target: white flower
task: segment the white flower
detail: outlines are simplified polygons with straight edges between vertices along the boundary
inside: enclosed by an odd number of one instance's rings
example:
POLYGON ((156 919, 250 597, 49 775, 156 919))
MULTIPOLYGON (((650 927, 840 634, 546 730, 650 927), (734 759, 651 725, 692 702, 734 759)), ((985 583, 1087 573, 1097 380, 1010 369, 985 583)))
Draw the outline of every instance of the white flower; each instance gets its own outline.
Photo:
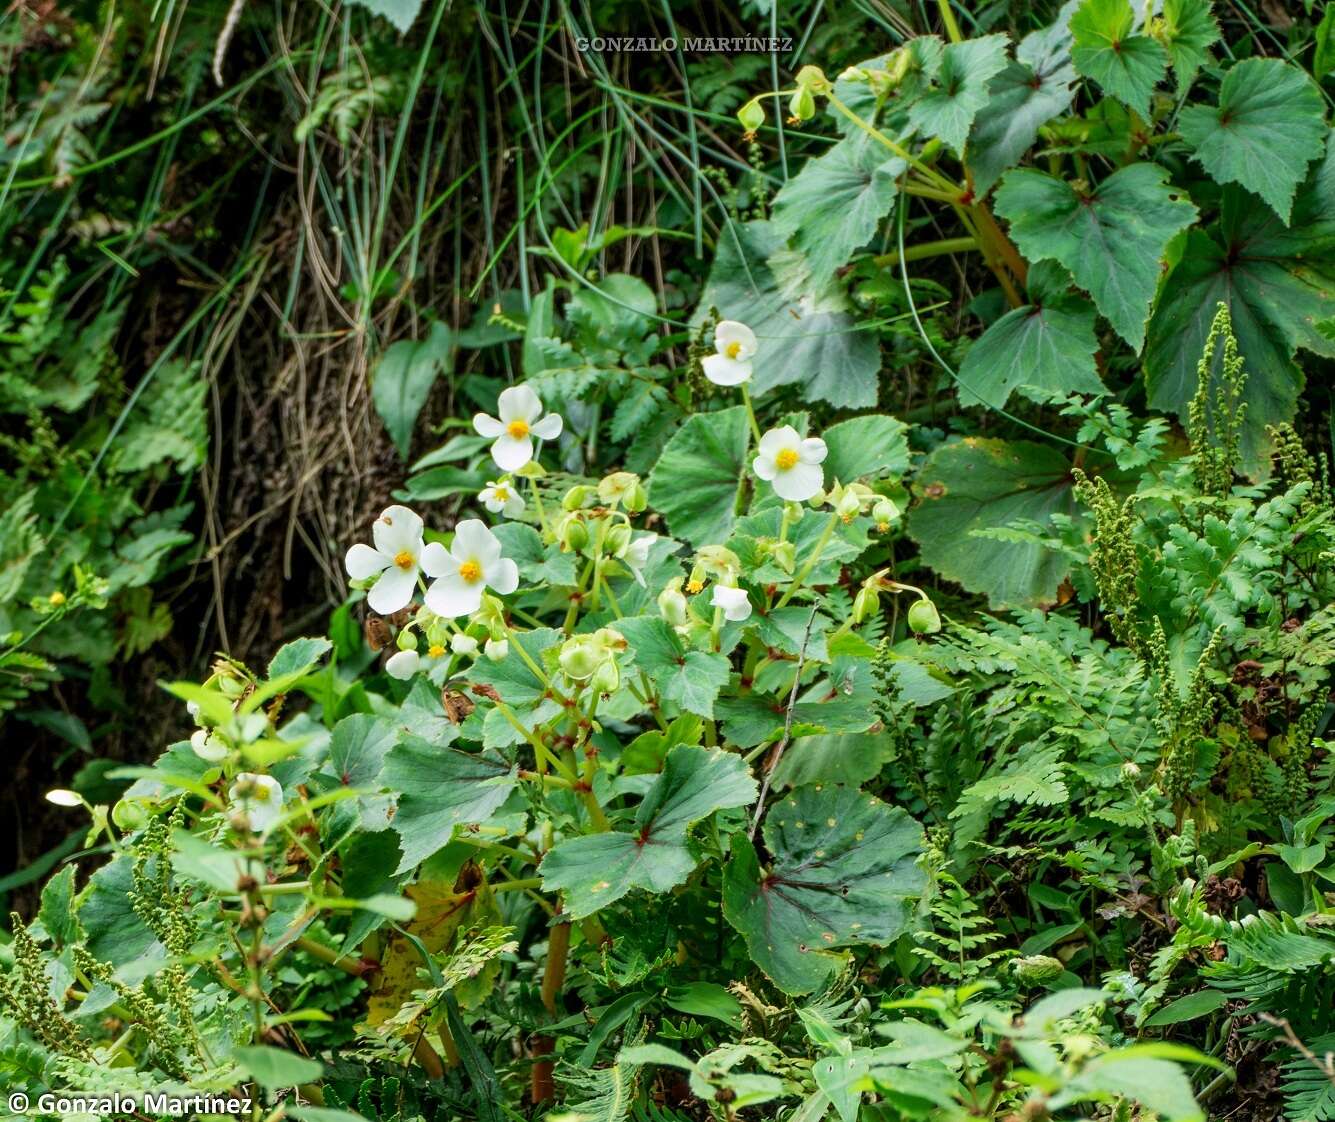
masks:
POLYGON ((250 773, 239 773, 229 791, 229 797, 235 808, 245 816, 250 830, 259 833, 267 832, 282 814, 283 791, 278 781, 269 776, 250 773))
POLYGON ((508 656, 509 648, 508 640, 502 639, 488 639, 484 647, 485 656, 492 661, 502 661, 508 656))
POLYGON ((422 569, 435 579, 426 592, 426 606, 438 616, 450 618, 473 613, 481 606, 483 591, 488 587, 503 595, 513 592, 518 587, 519 574, 516 562, 502 557, 502 548, 498 539, 479 519, 469 519, 458 523, 454 540, 448 551, 438 543, 430 543, 422 553, 422 569))
POLYGON ((228 753, 228 746, 217 734, 204 728, 194 730, 190 739, 190 745, 195 754, 202 759, 209 762, 218 762, 224 759, 228 753))
POLYGON ((477 639, 463 633, 457 633, 450 639, 450 648, 456 654, 462 656, 474 655, 478 652, 479 644, 477 639))
POLYGON ((186 705, 187 713, 193 718, 198 718, 200 711, 199 703, 194 701, 187 701, 186 705))
POLYGON ((479 499, 487 511, 494 514, 501 513, 508 518, 517 518, 522 515, 525 507, 524 500, 506 477, 501 480, 489 482, 479 493, 479 499))
POLYGON ((714 335, 715 354, 705 357, 702 362, 702 369, 707 379, 715 384, 723 386, 735 386, 747 382, 752 376, 751 359, 757 351, 757 341, 754 332, 747 326, 737 321, 725 320, 717 325, 714 335))
POLYGON ((500 393, 498 401, 499 420, 484 413, 475 414, 474 429, 483 437, 494 440, 491 449, 492 458, 502 471, 513 472, 524 466, 534 457, 533 436, 546 440, 557 439, 563 428, 562 417, 553 413, 542 415, 543 405, 536 393, 525 384, 508 388, 500 393))
POLYGON ((801 438, 790 425, 767 431, 760 440, 758 454, 752 464, 757 477, 772 482, 777 494, 783 499, 795 502, 806 502, 821 492, 823 485, 823 471, 820 465, 827 456, 827 445, 819 438, 801 438))
POLYGON ((76 792, 66 789, 54 789, 46 792, 45 799, 55 805, 70 808, 86 804, 84 798, 76 792))
POLYGON ((373 524, 374 548, 363 543, 354 544, 345 555, 345 566, 350 576, 358 581, 380 576, 366 598, 371 609, 381 615, 391 615, 411 604, 423 553, 423 520, 415 513, 402 505, 388 507, 373 524))
POLYGON ((421 667, 421 658, 416 650, 399 650, 386 661, 385 670, 391 677, 400 680, 407 680, 414 676, 421 667))
POLYGON ((738 623, 747 619, 752 615, 752 606, 747 593, 744 589, 716 584, 713 587, 711 603, 714 607, 723 609, 724 619, 738 623))
POLYGON ((621 559, 630 570, 634 578, 641 587, 646 586, 642 571, 648 561, 650 550, 659 537, 657 533, 650 532, 632 540, 628 546, 621 559))

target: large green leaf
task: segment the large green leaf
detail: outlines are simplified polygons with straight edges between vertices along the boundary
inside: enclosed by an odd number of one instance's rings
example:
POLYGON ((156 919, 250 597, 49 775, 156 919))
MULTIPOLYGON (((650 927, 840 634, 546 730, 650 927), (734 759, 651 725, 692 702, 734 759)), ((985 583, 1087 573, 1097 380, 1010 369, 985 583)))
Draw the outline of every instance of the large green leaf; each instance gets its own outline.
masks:
POLYGON ((1109 94, 1135 110, 1143 117, 1148 117, 1151 94, 1166 72, 1169 57, 1163 46, 1148 35, 1134 31, 1135 14, 1128 0, 1086 0, 1071 16, 1070 29, 1073 37, 1072 62, 1080 74, 1095 81, 1109 94))
POLYGON ((960 368, 961 404, 981 404, 996 408, 1004 407, 1013 391, 1041 402, 1046 396, 1029 390, 1102 394, 1104 390, 1093 355, 1098 351, 1094 308, 1085 298, 1069 293, 1066 270, 1049 262, 1039 262, 1029 271, 1028 286, 1031 303, 1009 311, 987 329, 970 348, 960 368))
POLYGON ((1016 164, 1035 142, 1041 126, 1069 108, 1074 95, 1072 85, 1077 76, 1070 62, 1069 51, 1061 44, 1053 44, 1053 36, 1046 30, 1028 35, 1017 48, 1017 60, 1008 64, 989 84, 987 101, 979 110, 969 138, 967 159, 974 178, 975 189, 980 195, 988 192, 1004 172, 1016 164))
POLYGON ((1145 356, 1145 374, 1150 406, 1185 417, 1197 384, 1197 366, 1218 302, 1227 303, 1246 370, 1248 411, 1243 436, 1244 461, 1250 471, 1263 470, 1266 458, 1265 426, 1293 419, 1304 373, 1293 359, 1299 347, 1325 356, 1335 354, 1335 341, 1323 335, 1316 325, 1329 316, 1335 281, 1335 154, 1329 151, 1295 202, 1291 226, 1286 228, 1276 215, 1237 187, 1225 190, 1219 223, 1209 232, 1192 231, 1183 258, 1167 279, 1150 326, 1145 356))
POLYGON ((650 502, 665 518, 672 534, 697 546, 725 541, 736 521, 739 486, 745 472, 749 438, 746 407, 738 406, 712 413, 699 413, 689 417, 669 440, 650 475, 648 483, 650 502))
POLYGON ((876 404, 880 355, 875 333, 859 329, 846 296, 836 282, 815 280, 801 252, 785 248, 785 238, 772 222, 731 223, 720 233, 718 252, 694 318, 697 323, 715 306, 725 318, 739 319, 753 328, 759 341, 753 386, 758 394, 788 383, 800 385, 804 401, 824 401, 841 408, 865 408, 876 404))
POLYGON ((468 753, 409 735, 388 753, 381 777, 382 783, 399 795, 392 825, 400 840, 402 855, 396 872, 407 871, 449 843, 456 827, 485 822, 507 798, 517 782, 517 769, 494 752, 468 753))
POLYGON ((407 458, 414 426, 436 379, 447 367, 454 349, 452 334, 444 324, 436 322, 431 325, 426 339, 420 341, 404 340, 393 344, 385 352, 376 367, 372 382, 372 396, 375 406, 401 457, 407 458))
POLYGON ((921 501, 909 518, 909 533, 920 546, 922 560, 941 575, 976 593, 986 594, 992 607, 1030 605, 1052 601, 1070 566, 1064 557, 1036 545, 970 536, 972 530, 1003 528, 1016 521, 1047 522, 1053 513, 1075 513, 1070 464, 1059 450, 1033 442, 968 438, 939 446, 923 463, 914 488, 921 501))
POLYGON ((855 251, 872 239, 881 220, 893 210, 898 190, 896 181, 907 165, 865 132, 856 132, 836 143, 828 152, 807 161, 800 172, 786 183, 773 200, 773 226, 789 238, 793 246, 805 255, 815 281, 827 282, 855 251))
POLYGON ((653 682, 660 698, 676 704, 687 711, 712 720, 714 714, 714 703, 722 687, 727 683, 730 671, 727 658, 717 653, 688 649, 673 629, 660 617, 640 616, 617 621, 616 627, 627 639, 634 665, 653 682))
POLYGON ((387 755, 399 736, 399 729, 390 720, 365 714, 354 714, 343 719, 334 727, 329 747, 329 763, 335 782, 346 787, 366 790, 352 802, 339 803, 335 810, 335 818, 354 811, 362 828, 371 831, 383 830, 389 825, 392 803, 391 797, 378 792, 380 775, 387 755))
POLYGON ((576 920, 618 900, 634 887, 661 893, 683 882, 697 864, 687 840, 692 825, 719 809, 749 805, 757 796, 757 786, 741 756, 719 750, 679 745, 668 752, 663 772, 647 791, 637 810, 632 833, 613 831, 569 839, 554 846, 540 865, 545 890, 565 892, 567 915, 576 920))
POLYGON ((1211 8, 1211 0, 1164 0, 1162 11, 1161 40, 1164 44, 1176 77, 1179 90, 1184 92, 1199 69, 1209 58, 1209 49, 1221 36, 1211 8))
POLYGON ((922 850, 922 828, 905 812, 853 788, 819 784, 799 788, 769 808, 762 833, 771 865, 763 870, 755 848, 743 837, 734 837, 732 855, 724 870, 723 903, 725 918, 742 934, 752 958, 780 989, 789 994, 811 993, 842 967, 848 956, 838 948, 862 945, 884 946, 907 929, 914 902, 926 886, 926 876, 916 862, 922 850))
POLYGON ((1242 61, 1229 70, 1221 83, 1217 107, 1198 105, 1184 107, 1177 124, 1182 137, 1195 151, 1195 157, 1217 182, 1235 182, 1264 199, 1287 224, 1290 218, 1294 196, 1311 162, 1322 154, 1326 132, 1322 94, 1302 70, 1276 59, 1253 58, 1242 61))
POLYGON ((909 468, 909 451, 906 435, 908 426, 895 418, 886 415, 870 414, 843 421, 825 430, 821 435, 827 445, 828 453, 824 468, 827 485, 836 480, 846 483, 865 477, 883 475, 902 476, 909 468))
POLYGON ((1064 265, 1082 288, 1092 295, 1099 310, 1131 346, 1139 351, 1145 336, 1145 324, 1161 275, 1161 262, 1172 238, 1195 220, 1196 208, 1166 183, 1167 171, 1152 164, 1136 163, 1116 171, 1089 194, 1078 193, 1069 183, 1033 170, 1021 169, 1008 173, 996 194, 996 211, 1009 220, 1016 243, 1030 260, 1054 259, 1064 265))
POLYGON ((946 45, 935 84, 913 103, 909 110, 909 120, 922 134, 940 139, 960 155, 977 113, 989 100, 989 82, 1007 65, 1006 50, 1008 39, 1004 34, 993 34, 946 45))

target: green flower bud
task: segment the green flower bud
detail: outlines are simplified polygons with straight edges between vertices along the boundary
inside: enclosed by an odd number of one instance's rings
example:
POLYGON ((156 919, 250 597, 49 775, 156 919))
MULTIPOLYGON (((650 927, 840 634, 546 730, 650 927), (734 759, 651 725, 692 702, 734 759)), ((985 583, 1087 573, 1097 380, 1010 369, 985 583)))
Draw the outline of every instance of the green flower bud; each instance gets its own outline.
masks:
POLYGON ((836 511, 843 521, 850 521, 860 513, 861 505, 858 495, 850 489, 843 492, 836 505, 836 511))
POLYGON ((566 551, 579 552, 587 546, 589 539, 588 529, 582 519, 572 514, 564 518, 560 524, 558 535, 562 549, 566 551))
POLYGON ((600 500, 606 505, 613 506, 624 501, 639 481, 638 476, 631 472, 619 471, 610 474, 601 480, 598 485, 597 490, 600 500))
POLYGON ((396 638, 396 645, 399 650, 404 651, 415 651, 418 645, 417 636, 412 630, 405 628, 401 630, 396 638))
POLYGON ((927 598, 916 600, 910 607, 908 611, 908 624, 911 630, 918 634, 933 634, 941 631, 941 624, 938 612, 934 604, 927 598))
POLYGON ((799 87, 817 92, 826 92, 830 87, 830 83, 820 68, 814 65, 803 65, 796 75, 796 81, 799 87))
POLYGON ((1061 961, 1053 957, 1045 955, 1021 956, 1011 960, 1011 966, 1017 979, 1022 983, 1028 985, 1041 985, 1055 980, 1065 972, 1065 968, 1061 961))
POLYGON ((661 614, 664 620, 674 627, 686 626, 689 618, 689 613, 687 601, 680 588, 681 584, 680 578, 676 578, 658 595, 657 602, 661 614))
POLYGON ((872 515, 878 525, 886 528, 901 517, 901 512, 897 504, 889 498, 882 497, 873 505, 872 515))
POLYGON ((795 570, 796 550, 795 542, 787 541, 775 543, 772 549, 772 555, 775 562, 783 571, 791 575, 795 570))
POLYGON ((580 484, 570 488, 562 498, 562 507, 566 512, 576 511, 583 506, 591 490, 588 485, 580 484))
POLYGON ((607 657, 599 665, 590 679, 590 688, 599 693, 604 694, 614 693, 620 686, 620 673, 619 668, 614 658, 607 657))
POLYGON ((814 98, 809 88, 804 86, 798 88, 790 100, 789 107, 791 117, 801 122, 809 121, 815 116, 816 108, 814 98))
POLYGON ((623 557, 631 542, 631 527, 623 522, 617 522, 608 529, 604 539, 604 553, 609 556, 616 557, 623 557))
POLYGON ((605 658, 605 654, 592 643, 589 636, 574 636, 562 645, 558 658, 559 664, 566 676, 576 681, 582 681, 591 677, 605 658))
POLYGON ((879 594, 875 588, 865 585, 860 588, 855 598, 852 609, 852 616, 854 624, 859 624, 876 612, 879 607, 879 594))
POLYGON ((753 133, 763 125, 765 120, 765 112, 758 99, 752 99, 743 106, 737 113, 737 117, 742 128, 748 133, 753 133))
POLYGON ((116 826, 122 830, 129 831, 140 829, 148 823, 150 816, 142 802, 136 799, 119 799, 112 808, 111 817, 116 826))
POLYGON ((643 484, 637 480, 636 484, 631 490, 624 503, 626 509, 629 513, 637 514, 643 511, 647 506, 647 492, 643 484))

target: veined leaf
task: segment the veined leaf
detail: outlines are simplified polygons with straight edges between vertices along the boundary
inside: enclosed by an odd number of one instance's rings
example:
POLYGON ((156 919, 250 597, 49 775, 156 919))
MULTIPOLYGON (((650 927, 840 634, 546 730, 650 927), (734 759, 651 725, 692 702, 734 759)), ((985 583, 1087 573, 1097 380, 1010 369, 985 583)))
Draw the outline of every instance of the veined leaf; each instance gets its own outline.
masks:
POLYGON ((827 485, 835 479, 846 483, 866 477, 886 474, 897 477, 908 471, 909 455, 906 424, 893 417, 879 414, 870 414, 843 421, 825 430, 822 435, 827 445, 828 453, 824 468, 827 485))
POLYGON ((618 621, 615 626, 627 639, 636 668, 644 672, 655 685, 660 697, 679 706, 686 711, 710 719, 714 718, 714 702, 730 674, 728 659, 718 653, 689 649, 667 623, 659 617, 639 616, 618 621))
POLYGON ((1145 324, 1161 275, 1160 264, 1173 237, 1196 219, 1196 208, 1167 184, 1165 169, 1141 162, 1116 171, 1091 192, 1080 195, 1069 183, 1027 168, 1009 172, 996 194, 996 211, 1009 220, 1016 243, 1030 260, 1054 259, 1064 265, 1082 288, 1091 294, 1099 310, 1134 349, 1139 350, 1145 338, 1145 324))
POLYGON ((1162 11, 1163 33, 1162 38, 1175 74, 1179 91, 1186 90, 1199 69, 1209 58, 1209 49, 1221 36, 1212 11, 1210 0, 1164 0, 1162 11))
POLYGON ((738 514, 736 510, 740 481, 745 471, 749 439, 747 416, 744 405, 710 413, 698 413, 688 418, 667 443, 648 480, 650 502, 664 515, 671 533, 698 546, 727 539, 738 514))
POLYGON ((373 13, 385 17, 401 33, 407 33, 420 12, 423 0, 351 0, 355 4, 364 7, 373 13))
POLYGON ((407 459, 414 425, 438 375, 445 370, 453 352, 454 341, 450 330, 441 322, 433 322, 424 341, 403 340, 392 344, 385 352, 377 365, 372 382, 372 395, 375 406, 401 457, 407 459))
POLYGON ((1073 38, 1071 54, 1075 69, 1082 75, 1095 81, 1109 94, 1144 116, 1148 118, 1151 93, 1167 71, 1168 56, 1162 45, 1148 35, 1134 31, 1135 14, 1128 0, 1086 0, 1071 16, 1070 27, 1073 38))
POLYGON ((1105 392, 1093 357, 1099 348, 1095 328, 1095 310, 1088 301, 1067 291, 1068 278, 1064 269, 1049 262, 1039 262, 1029 271, 1028 286, 1031 304, 1011 310, 989 327, 970 348, 960 368, 961 404, 1003 407, 1013 392, 1041 401, 1045 395, 1026 392, 1028 387, 1042 391, 1077 392, 1097 395, 1105 392))
POLYGON ((720 750, 678 745, 667 754, 663 773, 653 782, 637 810, 632 834, 614 831, 569 839, 555 845, 540 865, 545 890, 565 892, 566 911, 574 920, 617 901, 634 887, 661 893, 683 882, 697 863, 687 843, 690 827, 716 810, 746 805, 755 799, 758 787, 740 756, 720 750))
POLYGON ((760 347, 755 361, 754 392, 760 394, 781 385, 799 384, 805 401, 825 401, 842 409, 874 406, 881 355, 874 334, 858 329, 846 296, 836 284, 814 277, 802 253, 786 248, 783 234, 770 222, 730 223, 719 235, 719 248, 694 319, 698 323, 713 305, 724 316, 744 320, 756 333, 760 347))
POLYGON ((1290 218, 1294 196, 1311 162, 1322 154, 1326 133, 1323 102, 1320 92, 1303 71, 1279 60, 1257 58, 1240 61, 1223 77, 1217 107, 1198 105, 1183 107, 1178 123, 1183 138, 1195 151, 1195 159, 1220 183, 1235 182, 1264 199, 1287 224, 1290 218))
POLYGON ((991 34, 977 38, 949 44, 945 47, 934 85, 909 106, 909 119, 915 128, 927 136, 940 139, 957 153, 961 154, 977 113, 989 100, 988 84, 1006 65, 1007 35, 991 34))
POLYGON ((880 221, 892 212, 898 192, 896 181, 907 165, 866 133, 859 131, 846 137, 821 156, 808 159, 801 170, 774 196, 772 225, 787 236, 808 261, 813 281, 827 283, 855 252, 873 238, 880 221))
POLYGON ((743 936, 753 960, 787 994, 811 993, 842 967, 848 956, 839 949, 859 945, 885 946, 906 929, 914 901, 926 887, 926 876, 915 862, 922 849, 922 828, 903 811, 855 789, 819 784, 796 789, 769 809, 762 832, 772 865, 762 870, 756 850, 744 836, 734 837, 732 855, 724 870, 723 901, 725 917, 743 936))
POLYGON ((919 545, 924 563, 972 592, 986 594, 992 607, 1050 602, 1069 567, 1064 558, 1037 545, 970 536, 970 530, 1002 528, 1016 521, 1046 522, 1053 513, 1073 514, 1076 509, 1068 460, 1052 447, 1031 442, 968 438, 939 446, 924 462, 914 489, 921 499, 909 518, 909 533, 919 545))
POLYGON ((485 822, 506 799, 517 782, 517 769, 494 752, 469 753, 435 744, 415 736, 407 736, 387 755, 380 781, 400 796, 391 826, 399 836, 402 855, 396 872, 407 871, 449 843, 457 826, 485 822))

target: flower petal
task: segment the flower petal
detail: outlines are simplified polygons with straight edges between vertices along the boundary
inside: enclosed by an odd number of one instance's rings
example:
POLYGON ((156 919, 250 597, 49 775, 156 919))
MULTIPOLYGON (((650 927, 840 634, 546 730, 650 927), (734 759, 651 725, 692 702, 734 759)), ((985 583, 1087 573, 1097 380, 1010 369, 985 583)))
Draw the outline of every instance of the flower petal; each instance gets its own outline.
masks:
POLYGON ((374 576, 382 571, 392 563, 390 558, 362 542, 352 546, 345 556, 345 567, 350 577, 355 580, 364 580, 374 576))
POLYGON ((451 556, 445 546, 438 542, 431 542, 425 546, 419 559, 421 569, 428 577, 439 578, 457 570, 457 564, 451 556))
POLYGON ((716 349, 722 355, 729 344, 735 343, 740 344, 736 359, 743 362, 755 355, 757 350, 757 339, 751 328, 738 321, 725 320, 718 323, 715 330, 714 341, 716 349))
POLYGON ((701 364, 703 372, 709 381, 719 386, 736 386, 746 382, 752 377, 752 364, 746 360, 735 360, 721 354, 715 354, 704 357, 701 364))
POLYGON ((484 413, 478 412, 473 419, 473 425, 478 434, 489 439, 494 439, 505 433, 506 427, 502 422, 484 413))
POLYGON ((498 399, 498 414, 502 422, 507 424, 515 420, 522 420, 531 424, 542 414, 542 404, 537 394, 527 385, 511 386, 501 392, 498 399))
POLYGON ((818 465, 799 463, 787 471, 777 474, 773 481, 775 491, 783 499, 795 502, 804 502, 812 498, 823 489, 823 471, 818 465))
POLYGON ((759 444, 759 451, 772 460, 784 447, 793 448, 799 446, 801 439, 792 427, 787 425, 768 430, 761 438, 759 444))
POLYGON ((426 592, 426 605, 434 614, 447 618, 452 618, 473 613, 481 606, 482 583, 468 583, 455 571, 432 583, 426 592))
POLYGON ((519 582, 519 574, 517 564, 512 560, 505 558, 498 558, 487 571, 487 583, 497 594, 506 595, 515 591, 519 582))
POLYGON ((385 509, 373 525, 373 537, 376 549, 392 560, 399 552, 408 551, 416 558, 421 553, 424 524, 420 516, 405 506, 397 505, 385 509))
POLYGON ((407 680, 417 673, 420 668, 421 658, 416 650, 399 650, 386 661, 385 670, 391 677, 400 680, 407 680))
POLYGON ((812 438, 804 439, 799 447, 799 455, 802 462, 806 464, 820 464, 826 459, 828 452, 827 445, 821 438, 812 438))
POLYGON ((486 569, 500 557, 501 553, 500 541, 480 519, 467 519, 457 524, 455 538, 451 548, 451 554, 458 561, 476 560, 486 569))
POLYGON ((503 504, 503 513, 505 517, 513 519, 521 518, 525 510, 525 500, 519 495, 512 492, 510 498, 503 504))
POLYGON ((760 479, 767 481, 773 480, 778 473, 772 456, 768 456, 763 453, 755 457, 752 464, 753 470, 760 479))
POLYGON ((533 459, 533 443, 530 437, 515 438, 506 433, 494 442, 491 448, 491 455, 497 466, 506 471, 517 471, 533 459))
POLYGON ((539 438, 545 440, 553 440, 559 437, 563 429, 563 419, 559 414, 549 413, 531 425, 530 431, 539 438))
POLYGON ((367 598, 370 608, 379 615, 391 615, 408 606, 411 602, 417 579, 417 566, 407 569, 403 569, 393 566, 387 568, 370 591, 367 598))

